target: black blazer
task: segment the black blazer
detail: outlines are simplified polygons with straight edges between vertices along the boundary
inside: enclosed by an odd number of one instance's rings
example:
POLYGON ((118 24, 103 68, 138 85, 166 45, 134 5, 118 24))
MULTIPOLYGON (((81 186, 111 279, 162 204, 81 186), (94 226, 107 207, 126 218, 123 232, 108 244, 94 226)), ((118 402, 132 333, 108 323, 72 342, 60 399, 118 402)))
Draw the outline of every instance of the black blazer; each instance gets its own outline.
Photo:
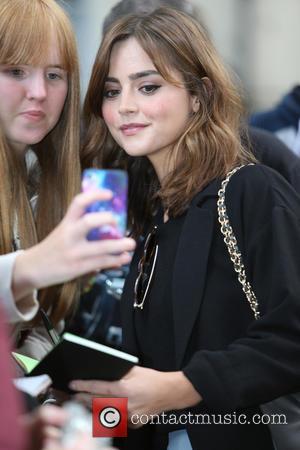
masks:
MULTIPOLYGON (((217 219, 216 203, 220 180, 211 183, 194 198, 187 213, 178 244, 173 276, 172 296, 173 300, 173 322, 175 337, 176 365, 173 370, 182 370, 204 399, 192 412, 199 413, 245 413, 251 422, 253 414, 260 413, 259 405, 300 388, 300 197, 283 178, 271 169, 261 165, 244 167, 232 177, 226 192, 226 203, 230 220, 243 256, 248 278, 259 301, 261 318, 256 321, 239 284, 222 237, 217 219)), ((268 428, 264 425, 190 425, 187 429, 193 448, 197 450, 269 450, 273 448, 268 428)), ((133 327, 133 286, 136 274, 137 258, 133 257, 131 271, 125 285, 122 304, 124 343, 125 350, 137 354, 138 350, 133 327)), ((163 444, 151 445, 151 427, 145 427, 127 439, 127 449, 165 448, 163 444)))

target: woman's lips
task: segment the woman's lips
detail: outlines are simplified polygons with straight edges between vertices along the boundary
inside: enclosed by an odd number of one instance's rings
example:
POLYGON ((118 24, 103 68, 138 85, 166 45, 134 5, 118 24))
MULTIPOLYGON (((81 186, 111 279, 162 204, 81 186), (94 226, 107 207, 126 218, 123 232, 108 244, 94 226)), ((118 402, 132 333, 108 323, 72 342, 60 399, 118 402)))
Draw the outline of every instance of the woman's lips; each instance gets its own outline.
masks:
POLYGON ((132 123, 133 124, 122 125, 120 128, 120 129, 124 135, 129 136, 134 135, 148 126, 149 125, 144 124, 132 123))

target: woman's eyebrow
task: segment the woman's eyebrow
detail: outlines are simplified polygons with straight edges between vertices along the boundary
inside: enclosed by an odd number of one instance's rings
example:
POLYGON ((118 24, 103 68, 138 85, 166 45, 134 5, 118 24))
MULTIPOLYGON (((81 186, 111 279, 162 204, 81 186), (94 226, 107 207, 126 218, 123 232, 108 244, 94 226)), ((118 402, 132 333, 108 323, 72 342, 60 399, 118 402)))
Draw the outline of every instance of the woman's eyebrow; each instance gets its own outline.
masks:
MULTIPOLYGON (((161 75, 155 70, 146 70, 144 71, 143 71, 131 74, 127 77, 131 80, 135 80, 141 78, 146 77, 150 75, 161 75)), ((119 81, 117 78, 113 77, 107 77, 105 81, 108 82, 119 83, 119 81)))

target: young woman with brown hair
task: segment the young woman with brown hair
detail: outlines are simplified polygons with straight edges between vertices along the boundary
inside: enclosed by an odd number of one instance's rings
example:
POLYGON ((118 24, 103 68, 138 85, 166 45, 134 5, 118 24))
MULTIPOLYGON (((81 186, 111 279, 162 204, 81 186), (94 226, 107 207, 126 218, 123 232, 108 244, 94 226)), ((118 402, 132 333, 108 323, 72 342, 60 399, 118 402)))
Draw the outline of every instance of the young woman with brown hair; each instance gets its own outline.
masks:
MULTIPOLYGON (((132 240, 113 241, 89 243, 86 238, 88 231, 96 225, 111 221, 111 217, 104 214, 84 216, 85 207, 97 198, 107 198, 108 193, 102 192, 92 195, 80 194, 73 199, 79 191, 80 181, 79 142, 79 73, 75 37, 69 20, 60 6, 53 0, 2 0, 0 4, 0 199, 0 296, 6 308, 6 313, 11 323, 32 320, 40 305, 49 312, 55 326, 72 311, 78 291, 78 283, 73 279, 89 272, 121 264, 130 259, 126 252, 135 246, 132 240), (38 302, 33 289, 39 289, 38 302)), ((46 350, 48 339, 35 335, 36 328, 29 336, 27 342, 41 344, 37 352, 23 346, 24 351, 40 358, 46 350)))
POLYGON ((116 167, 128 170, 130 183, 129 208, 130 226, 135 237, 140 238, 122 298, 124 349, 139 356, 141 365, 116 382, 74 381, 71 388, 89 395, 128 397, 129 424, 141 426, 149 416, 168 412, 173 415, 172 421, 151 424, 132 432, 124 442, 127 449, 233 450, 274 449, 268 426, 254 421, 261 415, 260 405, 297 389, 299 385, 300 363, 295 353, 299 347, 300 304, 299 231, 300 199, 290 185, 273 170, 258 164, 244 149, 240 139, 241 101, 224 66, 201 26, 185 14, 166 8, 161 8, 149 14, 128 16, 115 22, 105 36, 97 54, 84 106, 87 134, 82 156, 84 166, 116 167), (227 188, 220 183, 235 168, 227 188), (246 268, 247 285, 242 268, 243 260, 246 268))

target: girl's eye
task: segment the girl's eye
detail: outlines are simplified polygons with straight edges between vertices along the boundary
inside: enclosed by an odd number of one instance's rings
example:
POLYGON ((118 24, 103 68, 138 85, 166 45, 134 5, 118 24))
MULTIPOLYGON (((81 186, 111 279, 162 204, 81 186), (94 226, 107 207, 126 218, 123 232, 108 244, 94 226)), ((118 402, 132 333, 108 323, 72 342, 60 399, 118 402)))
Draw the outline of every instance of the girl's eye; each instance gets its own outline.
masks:
POLYGON ((21 79, 25 76, 25 71, 23 69, 19 68, 10 68, 6 70, 6 72, 7 74, 14 78, 21 79))
POLYGON ((157 90, 162 86, 153 84, 149 84, 141 87, 140 90, 141 91, 145 94, 151 94, 157 91, 157 90))
POLYGON ((59 74, 55 73, 48 73, 47 75, 48 79, 52 80, 61 79, 61 76, 59 74))
POLYGON ((49 72, 47 73, 47 77, 50 81, 61 80, 66 78, 66 77, 65 73, 61 72, 49 72))
POLYGON ((109 89, 104 91, 104 98, 111 99, 116 97, 120 92, 119 90, 115 89, 109 89))

